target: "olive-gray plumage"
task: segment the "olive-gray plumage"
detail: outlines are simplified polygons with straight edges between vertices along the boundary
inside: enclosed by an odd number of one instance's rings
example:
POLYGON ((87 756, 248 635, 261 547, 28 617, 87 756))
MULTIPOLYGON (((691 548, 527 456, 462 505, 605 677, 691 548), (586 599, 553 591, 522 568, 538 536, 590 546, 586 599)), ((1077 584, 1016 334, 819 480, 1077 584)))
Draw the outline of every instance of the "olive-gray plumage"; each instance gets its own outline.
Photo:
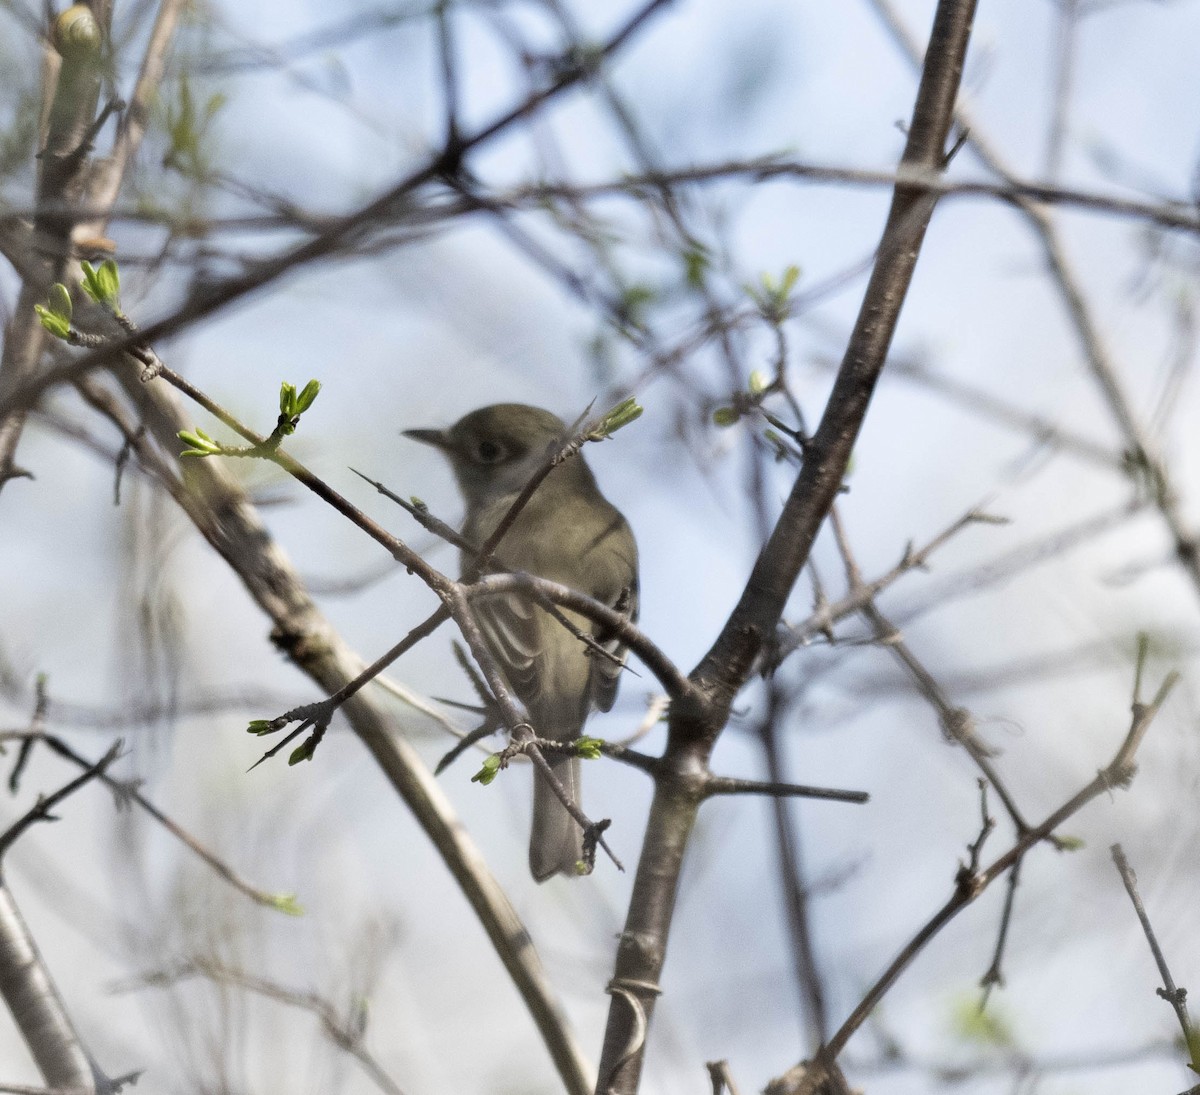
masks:
MULTIPOLYGON (((556 466, 539 485, 501 541, 496 554, 508 567, 571 586, 637 620, 638 598, 637 551, 633 535, 623 516, 603 497, 581 453, 556 466)), ((610 710, 619 684, 621 664, 588 652, 583 643, 543 610, 515 594, 475 603, 482 630, 511 687, 525 705, 538 736, 566 742, 579 736, 591 709, 610 710)), ((405 435, 437 447, 448 456, 467 507, 462 533, 476 547, 484 543, 555 447, 568 440, 564 422, 546 410, 521 404, 497 404, 469 413, 447 430, 409 430, 405 435)), ((529 868, 539 882, 559 872, 573 876, 582 853, 580 828, 546 782, 535 776, 529 868)), ((580 762, 574 758, 546 755, 552 770, 576 802, 580 802, 580 762)), ((573 624, 624 661, 625 648, 590 620, 564 611, 573 624)), ((474 559, 464 552, 461 566, 466 573, 474 559)))

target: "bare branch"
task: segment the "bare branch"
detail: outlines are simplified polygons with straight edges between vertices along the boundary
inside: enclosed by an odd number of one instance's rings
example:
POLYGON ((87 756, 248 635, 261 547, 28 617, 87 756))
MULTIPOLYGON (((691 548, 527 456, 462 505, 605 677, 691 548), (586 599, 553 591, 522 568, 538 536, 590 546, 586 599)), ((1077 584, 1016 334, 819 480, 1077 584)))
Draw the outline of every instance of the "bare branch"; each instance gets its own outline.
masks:
POLYGON ((1112 857, 1136 913, 1162 979, 1163 985, 1155 991, 1172 1007, 1180 1025, 1191 1069, 1195 1072, 1200 1072, 1200 1034, 1192 1022, 1186 1004, 1187 989, 1176 986, 1139 894, 1136 877, 1119 843, 1111 846, 1112 857))
POLYGON ((867 792, 818 787, 779 782, 770 782, 714 776, 710 776, 706 781, 705 790, 706 795, 760 795, 780 798, 799 797, 830 800, 858 804, 866 803, 870 797, 867 792))
POLYGON ((1008 204, 1031 203, 1068 208, 1142 221, 1170 230, 1200 233, 1200 218, 1188 198, 1154 202, 1060 185, 1054 182, 1023 179, 1007 173, 1000 182, 983 179, 952 179, 933 171, 903 164, 895 171, 801 162, 777 156, 753 160, 706 164, 672 170, 658 170, 629 175, 612 181, 588 184, 545 182, 532 183, 489 197, 496 206, 516 209, 538 205, 554 198, 583 202, 620 195, 641 199, 650 192, 743 179, 752 183, 779 179, 813 183, 876 188, 909 188, 942 198, 969 197, 993 198, 1008 204))
POLYGON ((386 1095, 402 1095, 402 1090, 364 1044, 367 1027, 364 1000, 361 1008, 347 1015, 341 1014, 328 999, 316 992, 296 990, 266 978, 256 976, 211 960, 196 958, 170 969, 144 974, 134 981, 117 986, 115 991, 128 991, 142 987, 166 987, 195 976, 204 977, 216 984, 229 985, 310 1013, 318 1019, 325 1034, 333 1044, 356 1060, 373 1084, 386 1095))
MULTIPOLYGON (((830 398, 783 511, 757 560, 739 602, 713 645, 691 676, 704 694, 705 702, 673 702, 665 775, 658 783, 612 982, 638 1001, 635 1009, 626 998, 611 1004, 597 1090, 625 1095, 637 1091, 644 1047, 634 1045, 632 1024, 639 1014, 649 1020, 663 963, 683 854, 696 814, 708 755, 726 720, 731 704, 773 634, 795 582, 805 564, 818 529, 841 486, 849 458, 887 353, 936 199, 921 191, 898 185, 860 312, 830 398)), ((945 150, 975 8, 973 0, 941 0, 937 9, 902 164, 933 172, 944 168, 945 150)))
MULTIPOLYGON (((47 389, 75 379, 93 369, 116 362, 136 347, 160 341, 279 279, 299 267, 336 255, 380 225, 391 224, 422 187, 437 180, 448 167, 444 150, 362 207, 338 218, 307 241, 257 263, 248 272, 208 284, 169 315, 152 323, 140 332, 89 353, 67 365, 49 369, 32 378, 0 376, 0 415, 12 415, 30 408, 47 389)), ((554 78, 470 134, 463 136, 453 154, 459 160, 465 153, 484 146, 587 77, 601 63, 624 47, 668 0, 649 0, 585 59, 570 53, 553 66, 554 78)), ((40 298, 40 292, 32 297, 26 310, 32 314, 32 304, 40 298)))
MULTIPOLYGON (((1167 674, 1152 703, 1144 704, 1135 695, 1130 728, 1112 760, 1085 786, 1039 824, 1022 832, 1007 851, 985 868, 976 872, 959 871, 953 895, 921 928, 868 991, 826 1046, 827 1060, 835 1060, 894 983, 933 938, 995 880, 1014 868, 1034 845, 1051 840, 1056 829, 1093 799, 1118 787, 1127 787, 1134 773, 1134 757, 1148 729, 1178 679, 1178 674, 1167 674)), ((798 1067, 767 1086, 767 1095, 814 1095, 823 1077, 821 1070, 798 1067)))
POLYGON ((103 757, 73 780, 48 796, 39 796, 34 806, 0 835, 0 860, 14 843, 34 824, 40 821, 53 821, 58 820, 52 813, 53 808, 89 782, 102 776, 106 770, 120 755, 123 743, 119 738, 103 757))
MULTIPOLYGON (((389 711, 364 690, 349 700, 344 711, 353 728, 445 860, 521 994, 555 1062, 567 1091, 582 1095, 591 1088, 591 1069, 572 1033, 525 928, 438 785, 412 747, 396 731, 389 711)), ((233 479, 211 460, 194 462, 191 471, 198 489, 174 496, 177 503, 242 581, 250 595, 273 622, 276 644, 327 693, 335 692, 356 676, 363 662, 344 645, 307 595, 295 573, 233 479)), ((176 435, 189 425, 167 388, 157 384, 144 385, 128 373, 121 375, 122 384, 141 409, 152 434, 168 449, 177 445, 176 435)))

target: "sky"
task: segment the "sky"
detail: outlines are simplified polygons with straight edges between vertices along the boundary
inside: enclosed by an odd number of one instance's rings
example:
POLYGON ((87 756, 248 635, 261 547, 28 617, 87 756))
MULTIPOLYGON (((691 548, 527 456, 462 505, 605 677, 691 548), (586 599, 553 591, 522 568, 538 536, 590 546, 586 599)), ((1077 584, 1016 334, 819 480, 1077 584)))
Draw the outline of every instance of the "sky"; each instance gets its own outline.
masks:
MULTIPOLYGON (((336 725, 310 765, 250 767, 262 750, 244 724, 318 696, 270 647, 267 622, 183 518, 129 474, 114 508, 112 465, 36 422, 20 453, 38 477, 0 494, 0 647, 17 683, 0 701, 6 727, 25 724, 33 674, 47 672, 63 731, 80 750, 99 757, 119 726, 147 795, 260 886, 296 894, 307 915, 289 920, 233 894, 162 832, 92 787, 13 849, 4 872, 93 1052, 110 1073, 145 1066, 151 1090, 189 1091, 225 1071, 228 1091, 377 1091, 302 1013, 194 981, 179 989, 129 988, 129 979, 204 954, 346 1005, 370 997, 368 1045, 405 1092, 550 1092, 558 1087, 534 1028, 448 873, 344 725, 336 725), (175 701, 176 715, 141 724, 130 712, 148 701, 175 701), (111 716, 104 729, 82 726, 71 705, 111 716)), ((864 575, 879 575, 977 505, 1008 521, 969 527, 880 599, 884 611, 977 723, 1030 818, 1054 810, 1110 760, 1128 725, 1136 633, 1152 635, 1148 687, 1176 668, 1184 679, 1147 739, 1132 788, 1099 798, 1065 827, 1081 850, 1036 849, 1024 863, 1000 989, 988 1007, 1011 1031, 1012 1057, 1059 1064, 1036 1079, 1038 1093, 1179 1092, 1192 1083, 1176 1054, 1144 1051, 1177 1033, 1107 848, 1122 841, 1178 983, 1195 984, 1196 699, 1193 682, 1200 598, 1172 564, 1160 520, 1145 508, 1068 547, 1070 529, 1128 507, 1136 491, 1113 467, 1123 447, 1035 241, 1017 213, 996 199, 955 197, 938 207, 894 343, 894 356, 1086 438, 1111 454, 1109 466, 1058 451, 888 367, 859 441, 840 510, 864 575)), ((322 394, 288 447, 334 487, 450 572, 457 559, 352 473, 352 467, 456 521, 462 507, 438 455, 399 436, 500 400, 543 404, 570 420, 590 403, 633 391, 646 415, 586 457, 640 542, 643 628, 686 670, 705 653, 737 598, 759 545, 745 486, 753 427, 711 425, 731 383, 711 346, 690 354, 676 376, 646 375, 646 360, 481 214, 400 246, 299 271, 157 347, 169 364, 254 425, 271 426, 280 381, 321 380, 322 394)), ((975 771, 888 655, 851 619, 829 643, 801 647, 785 669, 800 690, 782 745, 797 781, 870 791, 867 807, 806 801, 794 811, 813 895, 813 930, 835 1026, 947 894, 980 822, 975 771)), ((831 166, 891 170, 900 154, 916 81, 868 3, 675 2, 617 59, 610 72, 659 164, 675 168, 771 155, 831 166)), ((353 209, 420 162, 438 142, 443 108, 434 38, 421 19, 299 53, 287 45, 332 21, 322 5, 213 6, 185 30, 174 73, 190 67, 197 96, 224 95, 207 137, 211 162, 232 181, 200 207, 222 216, 262 211, 247 189, 326 215, 353 209), (252 46, 289 58, 260 72, 230 68, 252 46)), ((704 1061, 727 1058, 743 1090, 756 1090, 806 1053, 766 802, 732 798, 705 806, 685 870, 643 1090, 668 1095, 705 1089, 704 1061)), ((691 191, 688 221, 710 251, 719 299, 748 309, 748 286, 797 264, 802 305, 786 326, 792 387, 810 423, 818 419, 888 206, 886 188, 736 181, 691 191)), ((1078 28, 1059 183, 1109 194, 1190 201, 1196 173, 1197 4, 1100 5, 1078 28)), ((626 874, 603 862, 589 880, 536 886, 525 873, 528 773, 516 769, 482 790, 464 760, 441 781, 526 922, 589 1054, 599 1055, 612 959, 652 788, 642 774, 611 763, 588 764, 585 809, 606 818, 626 874)), ((1149 422, 1174 377, 1182 383, 1158 436, 1193 525, 1200 517, 1189 313, 1195 294, 1194 241, 1127 219, 1056 210, 1065 248, 1136 412, 1149 422)), ((922 1066, 1006 1058, 956 1027, 991 959, 1004 892, 995 886, 927 948, 845 1053, 853 1084, 886 1095, 934 1089, 922 1066)), ((371 659, 433 607, 433 597, 353 528, 267 468, 239 466, 274 534, 352 648, 371 659), (336 579, 384 573, 351 593, 328 591, 336 579)), ((1060 6, 1045 0, 981 3, 963 86, 976 129, 1022 178, 1046 177, 1060 6)), ((613 197, 590 205, 612 236, 603 262, 536 210, 518 222, 596 290, 647 285, 654 334, 669 344, 697 320, 664 219, 613 197)), ((596 91, 566 95, 537 125, 479 151, 470 167, 496 188, 536 181, 553 165, 577 182, 616 179, 637 167, 596 91)), ((160 266, 163 230, 117 219, 125 309, 146 324, 184 298, 191 259, 218 276, 288 245, 286 232, 230 233, 201 255, 183 240, 160 266)), ((524 93, 501 23, 547 49, 557 40, 549 16, 534 4, 455 12, 464 129, 486 122, 524 93)), ((392 676, 427 696, 471 699, 442 632, 395 666, 392 676)), ((720 773, 762 778, 762 753, 749 731, 763 698, 748 688, 713 758, 720 773)), ((160 133, 146 148, 124 208, 180 207, 189 184, 161 170, 160 133)), ((590 730, 621 739, 639 724, 655 684, 643 670, 590 730)), ((0 814, 11 819, 68 776, 42 756, 0 814)), ((449 747, 445 733, 397 704, 396 725, 431 764, 449 747)), ((0 1023, 0 1081, 37 1082, 14 1031, 0 1023)), ((773 342, 760 323, 737 335, 742 365, 769 370, 773 342)), ((813 555, 823 586, 842 591, 841 563, 827 532, 813 555)), ((621 11, 578 4, 572 15, 594 36, 620 23, 621 11)), ((953 1087, 973 1094, 1019 1090, 999 1068, 953 1087)), ((787 464, 767 468, 767 496, 778 507, 794 475, 787 464)), ((911 33, 926 35, 932 3, 896 5, 911 33)), ((988 178, 968 144, 950 168, 953 178, 988 178)), ((785 615, 802 621, 814 597, 806 579, 785 615)), ((34 56, 22 31, 4 47, 20 64, 34 56)), ((84 421, 82 403, 63 392, 54 406, 84 421)), ((17 176, 1 192, 9 207, 26 200, 17 176)), ((145 28, 122 55, 125 87, 145 28)), ((989 855, 1012 838, 1002 816, 989 855)))

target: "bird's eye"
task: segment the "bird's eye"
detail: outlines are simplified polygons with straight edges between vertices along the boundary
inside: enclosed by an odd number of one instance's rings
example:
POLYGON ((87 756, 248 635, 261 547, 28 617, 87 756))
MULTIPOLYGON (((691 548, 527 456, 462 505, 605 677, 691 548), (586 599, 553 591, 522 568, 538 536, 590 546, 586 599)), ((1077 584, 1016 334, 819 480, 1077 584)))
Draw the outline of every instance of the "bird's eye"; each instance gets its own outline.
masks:
POLYGON ((487 465, 499 463, 506 455, 506 451, 503 445, 493 440, 486 439, 479 442, 476 448, 476 455, 479 463, 487 465))

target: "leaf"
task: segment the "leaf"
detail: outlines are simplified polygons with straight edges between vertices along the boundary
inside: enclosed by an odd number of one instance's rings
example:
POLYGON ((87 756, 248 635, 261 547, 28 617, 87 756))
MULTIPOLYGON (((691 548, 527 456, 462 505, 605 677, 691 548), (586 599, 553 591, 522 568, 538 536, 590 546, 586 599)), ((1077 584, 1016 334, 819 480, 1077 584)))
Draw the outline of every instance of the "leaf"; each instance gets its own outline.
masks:
POLYGON ((68 289, 61 283, 55 283, 49 290, 47 296, 47 305, 50 311, 57 316, 64 317, 69 323, 73 314, 73 303, 68 289))
POLYGON ((294 414, 299 415, 305 412, 314 402, 321 389, 321 383, 313 378, 305 386, 296 398, 294 414))
POLYGON ((70 322, 42 305, 36 303, 33 308, 43 327, 54 337, 64 340, 68 340, 70 329, 70 322))
POLYGON ((311 759, 314 754, 320 739, 319 735, 313 734, 293 750, 289 756, 288 765, 292 766, 311 759))
POLYGON ((84 276, 81 285, 90 298, 98 303, 110 307, 115 308, 119 302, 119 273, 117 265, 112 259, 106 259, 97 270, 87 261, 81 262, 81 269, 84 276))
POLYGON ((592 430, 587 435, 588 439, 593 441, 604 440, 620 429, 634 421, 642 415, 644 410, 637 402, 635 398, 631 397, 621 402, 606 413, 592 430))
POLYGON ((190 447, 179 455, 183 456, 205 456, 218 455, 223 451, 221 445, 210 437, 202 430, 198 429, 192 431, 180 431, 177 435, 178 439, 190 447))

